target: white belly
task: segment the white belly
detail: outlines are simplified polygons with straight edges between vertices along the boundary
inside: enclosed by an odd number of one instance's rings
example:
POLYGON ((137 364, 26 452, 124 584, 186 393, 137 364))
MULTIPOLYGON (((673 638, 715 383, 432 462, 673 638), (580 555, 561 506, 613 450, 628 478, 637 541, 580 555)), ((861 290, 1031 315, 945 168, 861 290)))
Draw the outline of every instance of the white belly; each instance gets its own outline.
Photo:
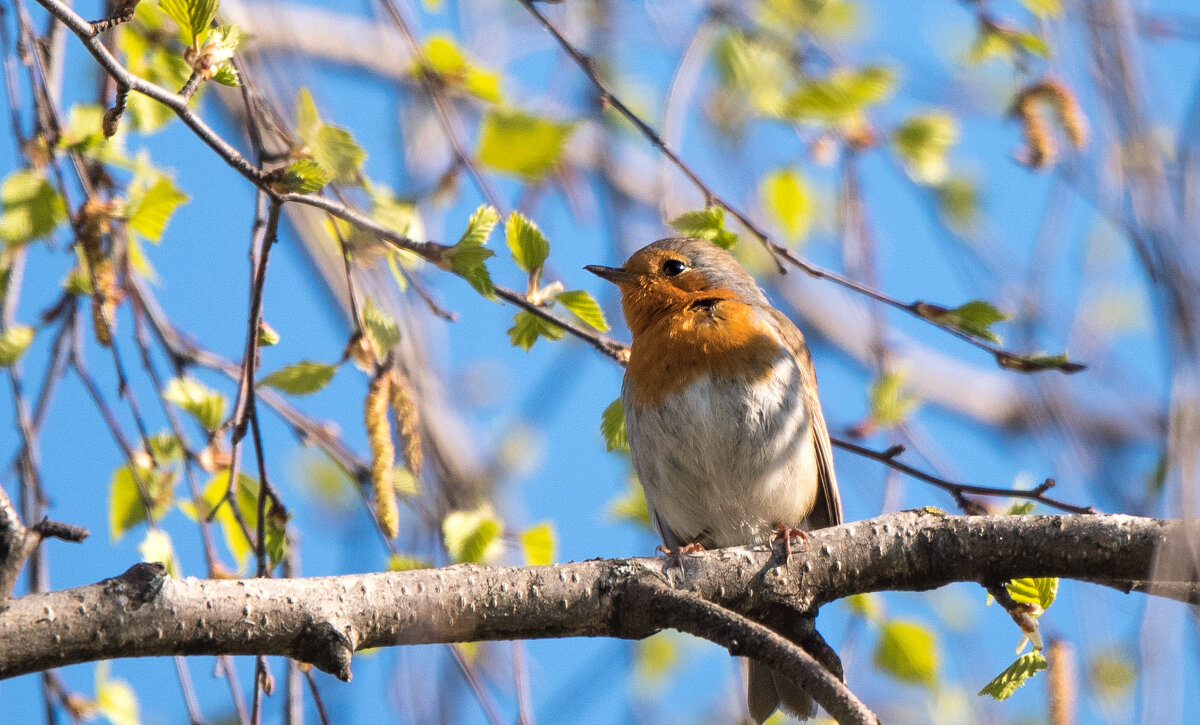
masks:
POLYGON ((812 431, 795 359, 783 354, 774 362, 773 375, 756 383, 703 377, 657 405, 638 410, 633 405, 628 384, 622 390, 634 466, 643 486, 651 513, 671 533, 660 531, 667 545, 699 541, 714 548, 762 541, 778 524, 799 527, 812 506, 816 495, 817 466, 812 431), (667 540, 672 533, 677 542, 667 540))

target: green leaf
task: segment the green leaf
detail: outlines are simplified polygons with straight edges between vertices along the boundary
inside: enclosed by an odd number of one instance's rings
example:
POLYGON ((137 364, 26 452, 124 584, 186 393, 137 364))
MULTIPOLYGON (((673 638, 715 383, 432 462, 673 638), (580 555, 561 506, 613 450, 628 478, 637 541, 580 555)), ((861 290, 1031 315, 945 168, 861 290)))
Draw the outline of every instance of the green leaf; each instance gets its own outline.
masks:
POLYGON ((235 66, 231 63, 226 62, 218 65, 212 77, 213 81, 229 87, 240 87, 242 84, 241 78, 235 66))
POLYGON ((1061 16, 1063 11, 1062 4, 1062 0, 1019 0, 1029 11, 1042 18, 1052 18, 1061 16))
POLYGON ((138 186, 130 196, 127 208, 128 225, 139 234, 155 243, 161 241, 163 232, 171 216, 180 205, 189 200, 188 195, 179 190, 171 179, 161 174, 154 183, 147 186, 138 186))
POLYGON ((1018 48, 1029 54, 1044 58, 1050 57, 1051 53, 1051 48, 1045 39, 1033 32, 1021 31, 1017 31, 1010 34, 1010 41, 1018 48))
POLYGON ((1139 676, 1139 670, 1124 649, 1114 647, 1098 654, 1089 661, 1088 674, 1091 688, 1102 702, 1113 703, 1123 699, 1129 695, 1139 676))
POLYGON ((487 563, 495 560, 503 552, 503 525, 489 504, 485 504, 479 508, 471 511, 453 511, 446 516, 442 523, 442 532, 446 547, 453 561, 457 563, 487 563))
POLYGON ((315 161, 328 172, 334 181, 348 182, 356 180, 367 154, 357 143, 348 130, 334 126, 323 124, 314 136, 306 140, 315 161))
POLYGON ((512 345, 528 352, 540 336, 550 340, 558 340, 562 338, 565 332, 564 328, 530 312, 523 310, 514 315, 514 326, 507 331, 512 345))
POLYGON ((138 550, 143 562, 157 562, 162 564, 166 569, 168 576, 176 577, 180 575, 177 561, 171 539, 168 533, 158 527, 152 527, 147 530, 146 536, 138 546, 138 550))
POLYGON ((887 429, 893 428, 908 419, 918 400, 904 389, 906 374, 901 370, 891 370, 873 382, 869 394, 870 407, 872 419, 880 428, 887 429))
POLYGON ((874 663, 880 670, 901 681, 919 684, 934 689, 937 685, 940 654, 934 633, 918 623, 898 620, 885 623, 880 629, 879 638, 874 654, 874 663))
POLYGON ((172 433, 168 431, 162 431, 148 437, 150 452, 157 463, 162 464, 183 460, 183 448, 179 439, 172 433))
POLYGON ((950 226, 961 233, 977 223, 979 209, 979 192, 974 181, 963 176, 951 176, 935 187, 939 210, 950 226))
POLYGON ((621 398, 617 398, 604 409, 602 416, 600 430, 608 451, 629 451, 627 434, 625 414, 621 398))
POLYGON ((67 118, 58 141, 58 147, 82 153, 102 145, 107 140, 104 135, 102 126, 105 109, 96 104, 72 105, 68 113, 67 118))
POLYGON ((183 29, 189 31, 196 41, 202 40, 209 29, 212 21, 216 15, 220 0, 159 0, 159 6, 165 14, 178 24, 183 29))
POLYGON ((1009 581, 1005 586, 1010 596, 1017 602, 1038 604, 1044 610, 1052 604, 1056 597, 1059 580, 1055 578, 1022 578, 1009 581))
POLYGON ((808 120, 832 124, 857 118, 869 105, 882 101, 891 93, 894 81, 892 72, 883 66, 870 66, 859 69, 838 69, 823 79, 806 81, 786 101, 785 116, 799 120, 808 120))
POLYGON ((278 344, 281 338, 277 331, 265 321, 260 321, 257 333, 257 342, 260 347, 269 347, 278 344))
POLYGON ((660 632, 636 643, 634 657, 634 682, 638 683, 638 688, 643 690, 652 688, 656 685, 664 684, 667 677, 680 663, 683 658, 680 646, 680 639, 669 632, 660 632))
POLYGON ((626 492, 615 499, 608 505, 608 513, 614 520, 632 523, 640 525, 650 531, 652 526, 643 490, 636 476, 631 476, 626 492))
POLYGON ((414 556, 399 554, 393 554, 388 557, 387 569, 390 571, 405 571, 421 569, 433 568, 433 563, 429 560, 414 556))
POLYGON ((216 431, 224 421, 227 402, 226 397, 192 378, 184 377, 171 379, 163 392, 163 399, 174 403, 194 417, 207 431, 216 431))
MULTIPOLYGON (((398 197, 387 187, 374 183, 369 183, 367 190, 371 200, 371 217, 378 223, 399 234, 416 239, 425 238, 425 229, 415 205, 398 197)), ((413 259, 421 259, 412 255, 407 255, 413 259)))
POLYGON ((115 678, 109 678, 110 662, 100 662, 95 669, 95 712, 105 718, 113 725, 141 725, 137 695, 127 681, 115 678))
POLYGON ((527 529, 520 534, 520 541, 527 566, 540 566, 552 564, 555 560, 556 544, 556 538, 553 526, 550 522, 543 522, 527 529))
POLYGON ((33 340, 35 332, 33 328, 25 325, 10 325, 0 335, 0 367, 11 367, 21 358, 33 340))
POLYGON ((257 386, 266 386, 271 387, 291 395, 308 395, 319 391, 329 383, 338 367, 333 365, 310 361, 301 361, 294 364, 286 366, 270 374, 258 381, 257 386))
POLYGON ((703 210, 686 212, 668 223, 670 226, 686 236, 709 240, 725 249, 731 248, 737 242, 737 234, 724 229, 724 210, 717 206, 710 206, 703 210))
POLYGON ((297 93, 296 104, 296 111, 297 117, 296 130, 297 134, 302 140, 314 136, 321 126, 321 121, 315 106, 313 98, 309 90, 305 87, 301 87, 297 93))
POLYGON ((529 180, 542 176, 557 163, 565 143, 574 128, 573 123, 562 123, 534 116, 521 111, 509 109, 490 109, 483 118, 478 145, 478 157, 481 162, 497 171, 509 172, 529 180))
POLYGON ((774 223, 778 225, 788 239, 794 243, 806 236, 814 217, 814 206, 813 197, 806 181, 795 169, 787 168, 774 171, 763 178, 759 190, 765 211, 774 223))
POLYGON ((382 359, 399 341, 401 336, 398 325, 394 318, 386 312, 376 307, 372 297, 367 296, 362 311, 363 325, 375 348, 376 354, 382 359))
POLYGON ((505 225, 505 239, 515 261, 520 268, 531 275, 539 272, 549 253, 549 242, 536 224, 517 211, 512 211, 505 225))
POLYGON ((607 332, 610 327, 601 308, 588 292, 584 290, 573 290, 559 293, 555 299, 585 323, 594 329, 601 332, 607 332))
MULTIPOLYGON (((452 37, 442 34, 435 34, 426 41, 422 55, 430 70, 437 74, 443 82, 452 87, 459 87, 482 100, 496 102, 501 101, 500 88, 500 77, 497 72, 480 67, 469 61, 464 53, 452 37)), ((421 70, 414 67, 414 72, 421 70)))
POLYGON ((490 276, 484 261, 493 256, 494 252, 484 246, 492 230, 499 221, 499 215, 495 208, 489 205, 481 205, 469 218, 467 227, 460 239, 454 246, 446 250, 444 254, 450 269, 464 278, 482 295, 489 299, 496 299, 490 276))
POLYGON ((979 695, 989 695, 996 700, 1004 700, 1011 696, 1015 691, 1037 672, 1047 668, 1048 664, 1042 653, 1036 651, 1019 656, 1012 664, 992 680, 979 691, 979 695))
POLYGON ((915 309, 919 315, 937 323, 957 329, 969 335, 995 343, 1000 343, 1000 338, 990 329, 993 324, 1009 319, 1010 316, 1000 311, 994 306, 984 301, 974 300, 957 307, 950 309, 927 303, 918 303, 915 309))
MULTIPOLYGON (((157 85, 173 90, 181 88, 190 76, 192 70, 180 53, 167 47, 161 40, 161 33, 156 33, 152 27, 143 32, 139 27, 141 19, 147 15, 140 10, 148 3, 141 3, 138 12, 139 23, 129 23, 120 27, 118 34, 118 47, 124 54, 126 66, 131 73, 157 85)), ((142 94, 134 92, 129 95, 128 106, 135 130, 145 133, 151 133, 159 130, 177 116, 172 109, 142 94)))
POLYGON ((882 607, 879 602, 878 596, 872 593, 863 593, 861 594, 852 595, 845 600, 851 613, 870 621, 877 621, 882 615, 882 607))
POLYGON ((733 31, 726 35, 718 44, 714 51, 714 57, 720 81, 732 94, 744 99, 756 113, 771 116, 783 115, 786 103, 785 85, 794 74, 791 62, 779 45, 751 37, 739 31, 733 31))
POLYGON ((292 193, 309 194, 319 191, 332 180, 332 175, 317 162, 310 159, 301 159, 291 162, 286 168, 281 179, 276 185, 277 190, 283 193, 292 193))
POLYGON ((1066 353, 1051 355, 1038 354, 1025 356, 1002 352, 997 354, 997 361, 1004 368, 1024 373, 1030 373, 1048 370, 1057 370, 1068 374, 1078 372, 1086 369, 1086 365, 1070 361, 1066 353))
POLYGON ((110 483, 109 500, 109 518, 110 534, 113 541, 120 539, 129 529, 148 518, 146 503, 138 486, 139 477, 145 487, 145 491, 156 521, 162 517, 171 503, 177 475, 173 472, 163 472, 140 468, 135 472, 128 464, 115 469, 110 483))
POLYGON ((41 172, 30 169, 16 171, 6 177, 0 185, 0 240, 7 244, 22 244, 50 234, 68 217, 64 201, 41 172))
POLYGON ((1030 500, 1015 502, 1009 509, 1007 513, 1009 515, 1026 515, 1032 512, 1035 506, 1035 502, 1030 500))
POLYGON ((917 182, 934 185, 944 183, 948 177, 949 169, 946 157, 948 149, 958 141, 958 126, 955 118, 944 111, 909 117, 893 134, 893 141, 897 152, 904 161, 907 173, 917 182))

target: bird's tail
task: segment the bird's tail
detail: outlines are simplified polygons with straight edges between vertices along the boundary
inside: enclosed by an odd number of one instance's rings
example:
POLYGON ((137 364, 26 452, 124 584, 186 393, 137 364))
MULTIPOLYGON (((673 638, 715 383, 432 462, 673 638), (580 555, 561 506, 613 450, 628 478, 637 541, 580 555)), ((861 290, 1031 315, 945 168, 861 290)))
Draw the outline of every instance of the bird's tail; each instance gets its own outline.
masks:
POLYGON ((749 665, 747 699, 751 716, 756 722, 762 724, 780 706, 789 713, 801 719, 807 719, 815 715, 816 707, 812 697, 799 686, 783 675, 773 670, 766 665, 754 660, 749 660, 749 665))

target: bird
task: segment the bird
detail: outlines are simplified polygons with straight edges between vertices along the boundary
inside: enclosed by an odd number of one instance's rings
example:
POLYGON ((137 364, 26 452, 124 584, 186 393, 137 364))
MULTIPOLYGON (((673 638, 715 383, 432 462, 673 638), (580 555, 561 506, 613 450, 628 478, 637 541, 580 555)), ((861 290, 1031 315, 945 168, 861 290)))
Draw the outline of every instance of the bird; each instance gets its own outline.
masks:
MULTIPOLYGON (((815 370, 804 336, 788 317, 772 305, 754 279, 728 251, 705 239, 681 237, 657 240, 634 253, 621 267, 589 265, 584 268, 619 287, 622 311, 633 338, 621 392, 632 464, 641 482, 652 523, 666 551, 676 556, 703 549, 767 543, 781 537, 790 556, 790 536, 803 536, 803 531, 841 524, 842 512, 829 435, 820 407, 815 370)), ((751 716, 761 724, 780 706, 802 719, 816 714, 811 696, 790 680, 762 663, 750 660, 747 699, 751 716)))

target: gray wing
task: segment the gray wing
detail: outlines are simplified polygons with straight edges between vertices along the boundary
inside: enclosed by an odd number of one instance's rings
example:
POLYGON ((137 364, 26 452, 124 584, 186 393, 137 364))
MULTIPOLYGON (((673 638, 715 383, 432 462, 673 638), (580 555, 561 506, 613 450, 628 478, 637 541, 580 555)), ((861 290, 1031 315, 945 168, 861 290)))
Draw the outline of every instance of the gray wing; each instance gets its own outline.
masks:
POLYGON ((814 529, 836 526, 842 522, 842 509, 833 464, 832 450, 828 431, 818 399, 816 374, 812 359, 802 334, 786 315, 774 308, 766 308, 775 321, 785 343, 795 352, 801 376, 802 390, 814 433, 813 439, 816 450, 818 489, 814 507, 807 517, 808 527, 814 529))

